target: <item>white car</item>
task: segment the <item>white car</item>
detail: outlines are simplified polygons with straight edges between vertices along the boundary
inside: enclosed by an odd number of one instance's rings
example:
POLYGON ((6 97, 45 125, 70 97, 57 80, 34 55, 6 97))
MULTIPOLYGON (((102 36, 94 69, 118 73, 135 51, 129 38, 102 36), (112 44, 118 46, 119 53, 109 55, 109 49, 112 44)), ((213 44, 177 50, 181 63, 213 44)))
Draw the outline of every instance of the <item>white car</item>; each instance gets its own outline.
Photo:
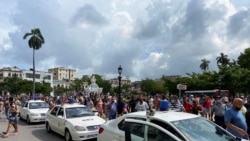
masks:
POLYGON ((20 119, 22 119, 26 120, 27 124, 29 124, 35 122, 45 122, 46 113, 49 109, 49 104, 44 101, 40 100, 28 100, 30 101, 26 101, 19 109, 20 113, 20 119))
POLYGON ((86 140, 90 139, 97 138, 98 132, 100 125, 105 123, 105 120, 100 117, 96 116, 89 108, 83 105, 78 104, 74 103, 75 104, 68 104, 58 105, 54 107, 54 108, 47 112, 46 123, 46 128, 47 132, 49 132, 53 131, 63 136, 65 136, 64 137, 66 141, 77 140, 86 140))
POLYGON ((104 124, 99 128, 98 141, 240 141, 242 139, 237 139, 231 134, 222 128, 210 121, 200 116, 192 114, 181 112, 173 111, 159 112, 161 111, 153 112, 147 112, 138 112, 130 113, 113 120, 111 120, 104 124))

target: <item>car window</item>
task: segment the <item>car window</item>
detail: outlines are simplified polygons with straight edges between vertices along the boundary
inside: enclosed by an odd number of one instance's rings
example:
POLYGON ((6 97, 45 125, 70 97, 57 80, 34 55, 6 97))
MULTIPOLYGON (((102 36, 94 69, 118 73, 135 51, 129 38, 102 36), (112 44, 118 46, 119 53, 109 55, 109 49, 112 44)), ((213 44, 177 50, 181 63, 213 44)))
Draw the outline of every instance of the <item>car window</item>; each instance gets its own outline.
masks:
POLYGON ((131 141, 135 141, 144 140, 146 137, 148 141, 176 141, 175 139, 170 136, 159 129, 155 128, 157 127, 150 126, 140 123, 131 122, 128 124, 127 124, 128 122, 125 123, 128 125, 124 125, 128 127, 126 127, 126 131, 125 135, 128 136, 129 134, 131 141), (128 132, 130 133, 127 133, 128 132))
POLYGON ((179 129, 189 140, 196 141, 231 141, 235 140, 235 138, 224 130, 215 124, 212 123, 204 118, 200 117, 195 118, 188 119, 182 120, 174 121, 170 122, 173 123, 175 127, 179 129))
POLYGON ((49 108, 49 104, 45 102, 30 102, 29 105, 29 109, 36 109, 49 108))
POLYGON ((183 136, 182 138, 182 135, 178 133, 175 129, 166 123, 158 120, 151 120, 150 122, 162 127, 170 132, 179 138, 183 140, 185 140, 183 136))
POLYGON ((59 109, 59 107, 58 106, 54 107, 54 109, 49 113, 52 115, 56 116, 57 113, 59 109))
POLYGON ((28 104, 27 101, 24 105, 24 107, 26 107, 27 109, 28 105, 28 104))
MULTIPOLYGON (((118 123, 118 128, 123 131, 125 131, 125 120, 124 119, 118 123)), ((147 120, 145 118, 131 117, 125 117, 128 119, 135 119, 145 121, 147 120)))
POLYGON ((62 107, 59 109, 58 115, 56 116, 62 116, 63 118, 64 114, 64 111, 62 107))
POLYGON ((172 137, 158 129, 152 126, 148 126, 148 131, 147 133, 148 141, 176 141, 176 140, 172 138, 172 137))
POLYGON ((81 117, 90 116, 94 116, 94 113, 87 107, 73 107, 71 108, 66 108, 65 113, 66 111, 66 118, 74 118, 81 117))

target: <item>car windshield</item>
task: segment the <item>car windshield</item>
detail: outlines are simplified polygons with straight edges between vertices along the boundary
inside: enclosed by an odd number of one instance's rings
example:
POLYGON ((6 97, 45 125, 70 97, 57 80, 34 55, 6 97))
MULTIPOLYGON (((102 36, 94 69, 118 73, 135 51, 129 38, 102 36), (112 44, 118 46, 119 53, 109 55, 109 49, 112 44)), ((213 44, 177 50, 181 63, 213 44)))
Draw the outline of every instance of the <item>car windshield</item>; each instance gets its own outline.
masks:
POLYGON ((67 108, 66 111, 66 118, 71 118, 82 117, 89 116, 93 116, 94 114, 89 108, 85 107, 73 107, 71 108, 67 108))
POLYGON ((30 103, 29 104, 29 109, 36 109, 49 108, 49 104, 45 102, 32 102, 30 103))
POLYGON ((197 118, 188 119, 176 121, 170 122, 178 129, 191 141, 236 141, 236 140, 233 136, 222 129, 218 126, 210 122, 204 118, 203 117, 199 117, 197 118))

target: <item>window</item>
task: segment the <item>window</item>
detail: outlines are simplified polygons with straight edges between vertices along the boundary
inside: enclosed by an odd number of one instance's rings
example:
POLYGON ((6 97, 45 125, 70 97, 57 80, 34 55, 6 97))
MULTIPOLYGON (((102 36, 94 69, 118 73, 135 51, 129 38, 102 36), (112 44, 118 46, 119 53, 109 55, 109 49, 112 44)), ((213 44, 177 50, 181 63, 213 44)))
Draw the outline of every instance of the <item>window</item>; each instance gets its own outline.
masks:
MULTIPOLYGON (((125 131, 125 120, 123 120, 118 124, 118 128, 123 131, 125 131)), ((143 118, 133 117, 127 117, 127 119, 134 119, 146 121, 147 120, 143 118)))
POLYGON ((153 121, 149 121, 157 125, 162 127, 170 132, 179 138, 183 140, 185 139, 174 129, 174 128, 167 124, 163 122, 156 120, 151 120, 153 121))
POLYGON ((51 112, 51 115, 57 116, 56 115, 59 109, 59 107, 55 107, 51 112))
POLYGON ((64 114, 64 110, 65 109, 61 108, 60 109, 57 116, 62 116, 63 118, 64 114))
POLYGON ((131 134, 137 137, 145 138, 144 137, 145 126, 143 124, 137 123, 130 123, 129 129, 131 134))
POLYGON ((172 137, 158 129, 152 126, 148 126, 148 130, 147 134, 148 138, 148 141, 176 141, 176 140, 172 138, 172 137))
POLYGON ((129 138, 129 140, 134 141, 144 141, 144 140, 146 137, 148 141, 177 141, 174 138, 157 128, 152 126, 147 125, 140 123, 130 122, 126 122, 126 129, 125 133, 126 137, 124 138, 129 138))
POLYGON ((27 107, 26 108, 28 107, 28 103, 26 102, 23 107, 27 107))

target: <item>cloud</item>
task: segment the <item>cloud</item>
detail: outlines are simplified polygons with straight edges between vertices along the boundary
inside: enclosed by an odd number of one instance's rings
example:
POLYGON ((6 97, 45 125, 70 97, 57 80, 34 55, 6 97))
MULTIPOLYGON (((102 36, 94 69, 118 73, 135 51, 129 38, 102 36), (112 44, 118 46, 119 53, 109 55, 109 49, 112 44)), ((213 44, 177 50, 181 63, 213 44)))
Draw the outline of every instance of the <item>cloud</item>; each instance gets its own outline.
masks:
POLYGON ((77 69, 79 77, 86 75, 97 73, 106 77, 117 77, 117 69, 120 64, 123 68, 123 77, 127 77, 133 79, 132 81, 148 78, 158 78, 164 75, 182 75, 193 72, 201 72, 199 66, 202 59, 210 60, 209 70, 217 70, 216 58, 222 52, 228 55, 230 59, 236 59, 240 53, 249 46, 249 12, 250 2, 246 0, 239 1, 233 0, 211 0, 207 1, 195 0, 151 0, 139 1, 129 0, 125 1, 115 0, 111 1, 97 0, 75 0, 73 4, 71 0, 55 1, 21 1, 15 0, 9 1, 1 2, 0 11, 0 66, 16 66, 22 69, 29 69, 32 65, 32 50, 28 46, 28 40, 22 40, 24 34, 34 28, 40 28, 45 39, 45 43, 40 50, 35 51, 36 63, 36 67, 46 72, 51 67, 61 66, 73 68, 77 69))
POLYGON ((82 7, 81 7, 73 17, 72 22, 73 25, 77 25, 85 27, 89 25, 94 25, 98 26, 98 25, 100 26, 107 23, 107 21, 105 17, 100 13, 97 11, 96 10, 91 4, 86 4, 82 7))

